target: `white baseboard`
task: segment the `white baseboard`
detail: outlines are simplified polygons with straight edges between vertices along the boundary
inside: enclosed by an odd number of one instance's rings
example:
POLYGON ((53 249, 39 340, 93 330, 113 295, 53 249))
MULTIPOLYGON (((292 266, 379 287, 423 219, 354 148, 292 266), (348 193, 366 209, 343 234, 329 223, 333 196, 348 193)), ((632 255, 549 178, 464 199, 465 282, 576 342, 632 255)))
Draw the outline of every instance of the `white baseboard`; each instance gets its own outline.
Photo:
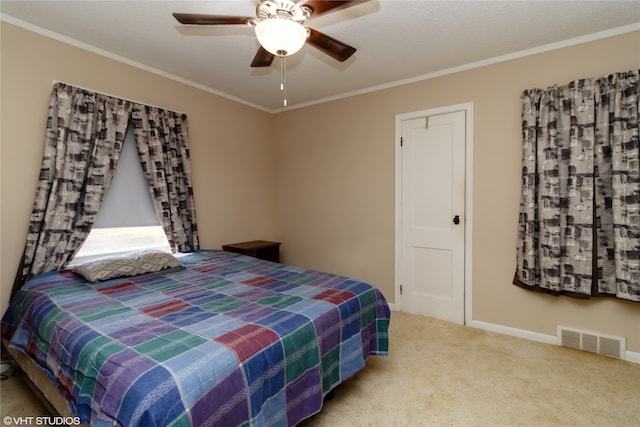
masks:
MULTIPOLYGON (((526 330, 499 325, 480 321, 473 320, 466 325, 489 331, 540 342, 550 344, 559 345, 557 336, 549 335, 526 330)), ((623 360, 640 364, 640 353, 637 352, 625 351, 623 356, 623 360)))
POLYGON ((624 359, 627 361, 634 363, 640 364, 640 352, 637 352, 625 351, 625 355, 624 359))
POLYGON ((521 329, 495 324, 474 320, 470 321, 468 326, 512 336, 550 344, 558 344, 558 340, 556 336, 539 333, 521 329))

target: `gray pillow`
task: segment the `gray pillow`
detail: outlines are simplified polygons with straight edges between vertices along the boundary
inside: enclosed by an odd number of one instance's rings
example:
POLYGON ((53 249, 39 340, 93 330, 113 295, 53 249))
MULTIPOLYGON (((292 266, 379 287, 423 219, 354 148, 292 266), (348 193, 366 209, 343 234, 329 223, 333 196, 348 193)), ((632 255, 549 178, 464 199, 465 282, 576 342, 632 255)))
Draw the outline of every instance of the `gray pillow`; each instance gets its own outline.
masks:
POLYGON ((121 256, 117 256, 101 258, 85 262, 72 267, 73 272, 82 276, 88 281, 93 283, 119 277, 129 277, 170 268, 177 268, 183 266, 170 254, 162 251, 154 250, 145 250, 121 256))

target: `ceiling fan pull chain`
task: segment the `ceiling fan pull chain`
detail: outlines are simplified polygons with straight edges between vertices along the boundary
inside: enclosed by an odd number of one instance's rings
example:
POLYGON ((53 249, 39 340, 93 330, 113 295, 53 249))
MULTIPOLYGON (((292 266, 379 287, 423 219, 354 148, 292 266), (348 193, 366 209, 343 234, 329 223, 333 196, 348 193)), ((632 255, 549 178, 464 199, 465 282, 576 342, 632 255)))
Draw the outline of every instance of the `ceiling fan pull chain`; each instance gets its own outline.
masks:
POLYGON ((285 56, 280 56, 280 76, 281 80, 280 85, 280 90, 283 91, 284 91, 285 78, 284 73, 284 66, 285 56))
POLYGON ((286 84, 286 57, 287 56, 283 55, 281 57, 280 55, 281 61, 281 74, 281 80, 280 89, 283 93, 284 98, 283 100, 283 104, 285 108, 287 105, 286 84))

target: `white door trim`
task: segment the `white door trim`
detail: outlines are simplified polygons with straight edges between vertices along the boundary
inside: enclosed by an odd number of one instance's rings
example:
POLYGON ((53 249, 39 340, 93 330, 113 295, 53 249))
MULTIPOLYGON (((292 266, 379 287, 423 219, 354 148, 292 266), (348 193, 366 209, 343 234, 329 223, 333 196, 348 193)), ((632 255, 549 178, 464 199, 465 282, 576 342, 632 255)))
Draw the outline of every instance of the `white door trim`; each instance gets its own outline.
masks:
POLYGON ((465 325, 473 321, 472 312, 472 247, 473 223, 473 102, 465 103, 396 115, 395 120, 395 234, 394 287, 395 291, 394 300, 394 306, 396 310, 402 311, 402 301, 400 293, 400 286, 402 279, 401 274, 402 216, 401 204, 402 186, 402 162, 401 147, 402 121, 428 116, 443 114, 459 111, 465 111, 466 120, 465 145, 465 211, 464 215, 465 237, 465 325))

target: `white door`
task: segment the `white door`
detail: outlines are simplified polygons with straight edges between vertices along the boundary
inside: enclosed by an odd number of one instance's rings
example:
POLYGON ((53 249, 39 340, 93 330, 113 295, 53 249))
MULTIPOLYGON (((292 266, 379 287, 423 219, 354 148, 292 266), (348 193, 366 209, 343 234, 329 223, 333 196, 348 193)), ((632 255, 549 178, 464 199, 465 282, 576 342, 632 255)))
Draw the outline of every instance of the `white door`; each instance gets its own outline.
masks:
POLYGON ((401 122, 401 254, 401 304, 403 310, 464 325, 465 235, 465 110, 407 120, 401 122))

